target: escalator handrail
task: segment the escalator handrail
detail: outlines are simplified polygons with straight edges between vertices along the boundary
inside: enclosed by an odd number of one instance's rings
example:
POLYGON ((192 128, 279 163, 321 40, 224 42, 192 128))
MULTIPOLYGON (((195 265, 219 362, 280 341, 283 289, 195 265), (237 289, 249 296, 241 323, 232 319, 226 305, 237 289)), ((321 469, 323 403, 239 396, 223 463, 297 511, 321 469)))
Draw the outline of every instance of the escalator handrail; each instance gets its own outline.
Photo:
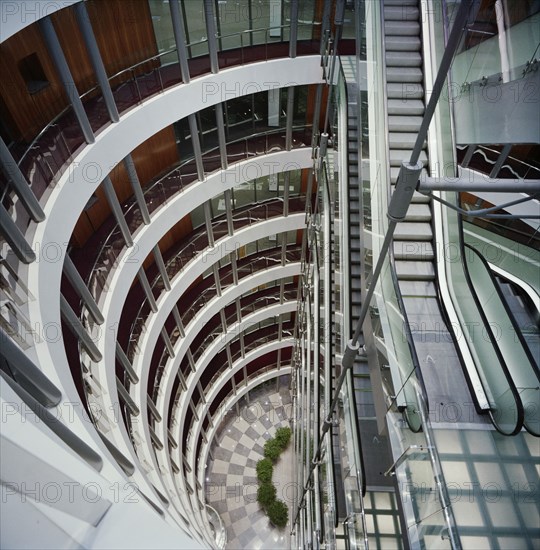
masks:
MULTIPOLYGON (((517 407, 517 415, 516 426, 511 433, 504 432, 497 424, 492 414, 490 414, 491 419, 494 426, 497 430, 504 435, 515 435, 523 428, 524 412, 519 394, 510 374, 507 366, 498 346, 493 344, 494 351, 499 360, 502 372, 509 386, 509 389, 513 396, 517 407)), ((479 314, 484 324, 484 328, 494 343, 496 340, 487 318, 482 308, 477 294, 474 288, 467 264, 465 260, 465 244, 463 234, 463 225, 461 216, 458 218, 460 254, 462 259, 461 263, 466 282, 479 314)))

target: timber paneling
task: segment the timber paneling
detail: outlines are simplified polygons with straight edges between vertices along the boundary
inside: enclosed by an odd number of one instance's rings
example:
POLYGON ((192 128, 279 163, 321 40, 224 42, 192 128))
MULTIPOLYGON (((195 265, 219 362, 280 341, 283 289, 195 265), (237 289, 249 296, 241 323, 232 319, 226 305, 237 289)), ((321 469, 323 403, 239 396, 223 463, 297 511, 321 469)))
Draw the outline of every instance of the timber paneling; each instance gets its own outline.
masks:
MULTIPOLYGON (((34 23, 8 39, 0 45, 0 104, 6 113, 8 135, 3 136, 8 142, 13 141, 31 142, 36 135, 67 106, 68 102, 52 60, 49 55, 38 24, 34 23), (41 64, 49 85, 34 93, 29 93, 24 79, 20 71, 19 62, 31 54, 36 54, 41 64)), ((158 53, 148 2, 141 0, 91 0, 85 3, 107 73, 110 76, 158 53)), ((50 15, 78 91, 81 95, 96 85, 96 80, 72 6, 50 15)), ((116 85, 131 75, 127 74, 116 80, 116 85)))

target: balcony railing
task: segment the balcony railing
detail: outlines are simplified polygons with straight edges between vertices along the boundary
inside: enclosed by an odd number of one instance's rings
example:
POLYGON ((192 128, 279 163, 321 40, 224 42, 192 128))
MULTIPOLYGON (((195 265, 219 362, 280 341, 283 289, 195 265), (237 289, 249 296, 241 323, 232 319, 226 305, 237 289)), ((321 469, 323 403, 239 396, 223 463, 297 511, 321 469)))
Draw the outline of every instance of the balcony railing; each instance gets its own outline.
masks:
MULTIPOLYGON (((27 177, 31 187, 39 201, 48 188, 56 183, 59 175, 63 173, 67 163, 71 163, 80 149, 84 146, 84 138, 72 107, 68 106, 57 115, 33 140, 29 145, 16 145, 12 147, 12 153, 22 171, 27 177)), ((179 63, 162 64, 163 59, 172 54, 176 54, 176 47, 148 58, 116 73, 108 78, 120 116, 149 98, 182 82, 179 63)), ((272 42, 269 29, 255 29, 221 36, 217 35, 218 41, 225 39, 236 47, 218 52, 218 60, 220 67, 225 68, 255 62, 265 61, 289 56, 289 42, 272 42), (257 33, 264 36, 264 44, 251 45, 253 38, 257 33)), ((110 124, 103 98, 97 85, 80 95, 93 131, 97 134, 110 124)), ((210 63, 208 55, 189 58, 190 77, 196 77, 210 72, 210 63)), ((297 55, 319 54, 319 40, 300 40, 298 44, 297 55)), ((30 219, 20 213, 17 217, 19 227, 24 233, 30 219)), ((187 44, 188 50, 192 50, 209 40, 206 39, 187 44)), ((312 28, 319 23, 299 24, 299 28, 312 28)), ((3 200, 10 187, 7 187, 0 198, 3 200)), ((282 31, 291 26, 284 24, 282 31)))
MULTIPOLYGON (((147 187, 144 191, 147 206, 151 215, 160 207, 167 204, 177 194, 185 191, 189 185, 198 181, 193 158, 172 170, 147 187)), ((107 279, 111 271, 118 265, 120 255, 125 247, 125 242, 119 226, 115 225, 99 247, 99 252, 87 279, 87 285, 98 304, 102 293, 107 287, 107 279)), ((256 134, 234 141, 227 146, 230 153, 232 162, 237 162, 258 156, 286 149, 284 130, 280 128, 271 132, 256 134)), ((131 234, 144 223, 136 200, 133 196, 124 208, 124 214, 131 234)), ((311 145, 311 128, 293 128, 293 148, 311 145)), ((249 224, 254 221, 249 218, 243 221, 239 219, 235 220, 235 228, 240 227, 245 223, 249 224)), ((218 152, 216 148, 203 153, 203 161, 218 152)))

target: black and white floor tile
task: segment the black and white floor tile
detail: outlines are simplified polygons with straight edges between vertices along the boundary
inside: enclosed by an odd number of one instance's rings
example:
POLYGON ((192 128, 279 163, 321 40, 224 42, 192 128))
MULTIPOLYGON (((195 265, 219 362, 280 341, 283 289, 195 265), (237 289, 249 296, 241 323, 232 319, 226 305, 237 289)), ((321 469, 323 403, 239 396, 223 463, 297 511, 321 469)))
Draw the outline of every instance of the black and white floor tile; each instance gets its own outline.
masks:
MULTIPOLYGON (((277 428, 290 425, 292 410, 290 391, 281 388, 277 393, 273 384, 272 389, 251 398, 249 404, 244 401, 235 416, 229 419, 212 448, 213 459, 207 464, 206 485, 207 503, 215 509, 221 517, 227 531, 227 549, 272 550, 289 548, 289 536, 290 524, 281 530, 272 525, 256 501, 257 486, 256 464, 263 456, 263 447, 266 440, 273 437, 277 428)), ((282 455, 274 470, 273 481, 278 491, 278 497, 286 501, 291 511, 292 506, 287 496, 291 493, 292 481, 292 451, 291 445, 282 455)))

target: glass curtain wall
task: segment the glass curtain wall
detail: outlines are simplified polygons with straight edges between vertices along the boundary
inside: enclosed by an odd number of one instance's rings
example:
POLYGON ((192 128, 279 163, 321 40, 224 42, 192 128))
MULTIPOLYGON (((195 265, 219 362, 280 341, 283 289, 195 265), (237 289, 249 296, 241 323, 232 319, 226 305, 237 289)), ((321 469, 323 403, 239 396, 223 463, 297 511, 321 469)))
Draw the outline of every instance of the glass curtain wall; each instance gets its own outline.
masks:
MULTIPOLYGON (((228 1, 211 0, 211 4, 218 47, 219 51, 235 50, 264 44, 285 43, 289 41, 291 24, 297 23, 298 31, 298 40, 312 40, 316 32, 315 30, 321 23, 315 10, 317 0, 303 0, 299 3, 298 16, 295 22, 291 22, 291 3, 287 0, 244 0, 228 1)), ((204 0, 189 0, 180 2, 184 23, 184 29, 190 59, 208 54, 208 33, 204 0)), ((148 0, 159 53, 172 52, 161 57, 161 65, 178 62, 173 51, 176 47, 168 2, 160 0, 148 0)))

